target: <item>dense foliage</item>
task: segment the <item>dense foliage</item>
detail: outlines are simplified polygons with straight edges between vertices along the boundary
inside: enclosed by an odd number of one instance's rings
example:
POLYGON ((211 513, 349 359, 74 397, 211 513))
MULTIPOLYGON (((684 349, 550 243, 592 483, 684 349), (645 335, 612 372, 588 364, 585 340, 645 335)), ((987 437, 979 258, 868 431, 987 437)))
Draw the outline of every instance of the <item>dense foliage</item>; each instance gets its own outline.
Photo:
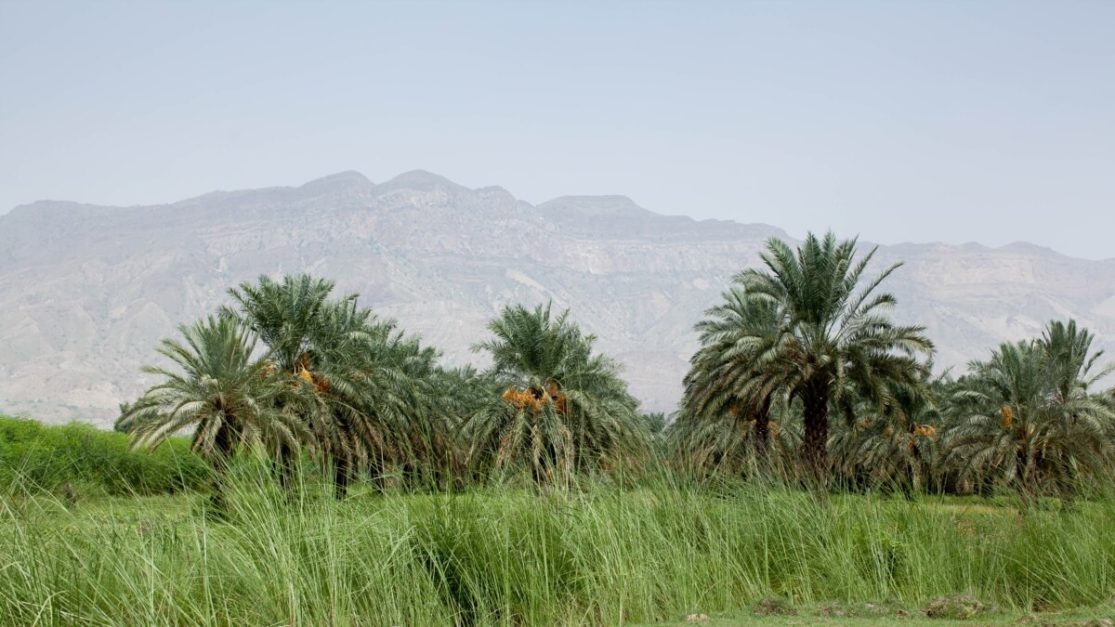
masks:
POLYGON ((1087 481, 1102 476, 1115 460, 1115 420, 1111 392, 1102 393, 1095 388, 1107 371, 1095 369, 1101 354, 1091 350, 1092 336, 1073 322, 1052 321, 1041 338, 1000 346, 987 361, 974 361, 961 379, 930 378, 932 346, 920 327, 896 325, 887 312, 897 304, 893 295, 878 290, 899 266, 891 266, 868 280, 866 273, 874 251, 855 260, 855 242, 810 236, 796 251, 774 239, 763 257, 765 269, 749 269, 736 276, 721 300, 697 326, 702 344, 692 359, 681 409, 670 431, 673 457, 680 466, 708 475, 723 474, 828 482, 850 489, 884 488, 911 491, 985 492, 1005 485, 1028 497, 1053 493, 1070 499, 1087 481))
POLYGON ((533 308, 509 307, 489 327, 495 338, 477 346, 492 355, 491 377, 502 392, 492 397, 466 420, 461 434, 469 444, 470 455, 496 468, 527 467, 538 482, 569 483, 574 472, 626 466, 645 458, 648 441, 637 411, 637 404, 618 375, 618 366, 606 357, 592 352, 594 337, 584 335, 565 313, 553 317, 550 306, 533 308))
POLYGON ((219 480, 237 450, 268 459, 288 490, 297 464, 308 459, 330 470, 337 497, 345 496, 350 482, 364 476, 375 486, 446 489, 472 483, 521 477, 538 486, 569 486, 580 477, 636 477, 668 466, 692 479, 741 478, 806 485, 813 489, 979 492, 1008 488, 1030 499, 1052 494, 1070 501, 1086 486, 1110 470, 1115 459, 1115 404, 1111 393, 1096 389, 1107 370, 1098 370, 1091 334, 1071 321, 1052 321, 1041 338, 999 346, 987 360, 972 363, 964 376, 931 378, 933 346, 921 326, 898 324, 892 316, 898 301, 884 287, 900 263, 871 274, 874 249, 860 256, 855 241, 810 235, 796 248, 772 238, 758 268, 744 269, 697 327, 700 343, 684 382, 684 398, 673 416, 641 414, 614 361, 594 349, 595 338, 549 306, 508 306, 489 324, 490 338, 476 345, 491 363, 486 370, 443 368, 435 351, 358 304, 356 295, 334 296, 334 283, 308 276, 264 277, 229 290, 233 305, 181 331, 182 340, 165 340, 159 351, 172 366, 148 369, 164 379, 124 411, 117 428, 131 433, 137 446, 154 445, 181 429, 192 428, 194 450, 211 463, 219 480))
POLYGON ((170 494, 185 490, 205 489, 210 479, 210 471, 202 459, 190 452, 188 440, 173 438, 153 454, 131 449, 128 436, 118 433, 106 433, 90 425, 76 423, 60 426, 45 426, 31 420, 0 416, 0 494, 48 491, 74 499, 98 495, 131 495, 170 494))

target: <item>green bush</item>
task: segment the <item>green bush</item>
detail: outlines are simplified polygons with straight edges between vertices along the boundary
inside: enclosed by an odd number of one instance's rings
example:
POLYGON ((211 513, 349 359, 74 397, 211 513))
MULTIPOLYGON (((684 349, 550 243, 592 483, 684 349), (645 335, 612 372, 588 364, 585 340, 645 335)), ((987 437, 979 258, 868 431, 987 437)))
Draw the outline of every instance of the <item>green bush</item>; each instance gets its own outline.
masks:
POLYGON ((144 495, 173 493, 186 489, 202 488, 208 485, 208 466, 190 451, 187 440, 175 438, 153 452, 129 450, 128 436, 118 433, 101 431, 90 425, 75 423, 59 426, 48 426, 29 420, 0 416, 0 486, 10 489, 57 491, 66 486, 81 493, 96 493, 113 495, 134 494, 144 495))

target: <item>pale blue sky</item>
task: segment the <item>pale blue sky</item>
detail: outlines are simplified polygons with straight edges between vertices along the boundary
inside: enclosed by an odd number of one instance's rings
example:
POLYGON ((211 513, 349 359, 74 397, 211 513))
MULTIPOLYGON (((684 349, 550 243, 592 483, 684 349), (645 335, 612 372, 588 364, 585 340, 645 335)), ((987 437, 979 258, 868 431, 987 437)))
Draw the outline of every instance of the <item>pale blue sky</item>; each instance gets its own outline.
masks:
POLYGON ((14 2, 0 0, 0 210, 45 197, 116 205, 167 202, 217 189, 296 184, 334 172, 355 168, 377 182, 413 168, 429 169, 471 187, 498 184, 531 203, 563 194, 624 193, 654 211, 776 224, 796 235, 828 227, 876 241, 1035 242, 1081 257, 1115 256, 1115 2, 858 2, 510 3, 14 2))

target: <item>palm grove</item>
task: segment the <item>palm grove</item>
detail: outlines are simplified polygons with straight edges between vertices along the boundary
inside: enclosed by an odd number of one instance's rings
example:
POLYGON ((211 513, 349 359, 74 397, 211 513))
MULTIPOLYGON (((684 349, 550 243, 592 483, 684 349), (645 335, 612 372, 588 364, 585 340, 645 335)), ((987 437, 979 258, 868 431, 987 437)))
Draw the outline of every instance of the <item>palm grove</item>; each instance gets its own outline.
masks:
POLYGON ((152 447, 191 427, 193 446, 215 469, 214 500, 220 504, 230 462, 239 454, 268 460, 278 481, 293 490, 298 469, 308 462, 327 470, 340 499, 352 481, 364 478, 374 485, 450 489, 481 482, 524 480, 543 487, 569 487, 582 478, 624 479, 669 469, 673 476, 701 480, 726 477, 794 483, 814 489, 983 492, 1009 487, 1028 499, 1047 494, 1070 499, 1115 463, 1115 395, 1094 389, 1107 370, 1098 368, 1091 333, 1072 322, 1051 322, 1040 338, 1000 346, 957 378, 932 375, 933 346, 921 327, 897 325, 890 316, 896 299, 883 288, 898 266, 873 270, 873 250, 859 256, 855 242, 828 236, 809 235, 797 249, 776 239, 769 242, 760 267, 742 271, 697 326, 701 341, 684 381, 684 395, 673 421, 641 414, 614 361, 594 350, 594 338, 551 307, 507 307, 489 325, 490 337, 475 346, 491 360, 487 370, 442 367, 436 350, 358 305, 356 295, 336 295, 332 282, 308 276, 265 278, 230 289, 231 305, 181 330, 179 340, 164 340, 158 349, 169 365, 146 369, 161 380, 122 412, 117 428, 130 433, 136 446, 152 447))

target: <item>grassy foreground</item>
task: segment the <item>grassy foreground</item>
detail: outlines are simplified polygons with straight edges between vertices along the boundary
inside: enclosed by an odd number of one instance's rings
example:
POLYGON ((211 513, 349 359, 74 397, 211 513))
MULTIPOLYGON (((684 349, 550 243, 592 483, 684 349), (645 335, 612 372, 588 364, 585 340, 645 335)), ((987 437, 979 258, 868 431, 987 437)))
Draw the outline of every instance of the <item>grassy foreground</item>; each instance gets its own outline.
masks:
POLYGON ((1054 501, 1021 515, 1010 498, 832 496, 822 501, 804 492, 742 485, 696 488, 681 485, 667 477, 639 489, 590 484, 580 491, 541 494, 521 489, 490 487, 457 494, 378 494, 358 487, 347 501, 335 502, 321 477, 308 472, 296 497, 281 492, 265 469, 248 462, 236 466, 227 515, 214 517, 206 487, 213 478, 182 441, 174 440, 153 455, 128 451, 125 436, 80 426, 47 427, 28 421, 0 418, 0 624, 211 625, 300 624, 418 625, 684 623, 690 617, 714 626, 764 621, 776 624, 886 624, 900 619, 907 624, 965 619, 976 624, 1010 623, 1038 612, 1042 622, 1086 624, 1086 620, 1115 616, 1115 499, 1081 499, 1070 512, 1054 501))
POLYGON ((998 617, 1089 608, 1094 616, 1115 615, 1107 604, 1115 587, 1115 503, 1081 503, 1074 512, 1038 511, 1021 516, 1008 506, 952 498, 915 501, 859 496, 833 497, 823 504, 802 493, 741 489, 720 496, 667 487, 630 491, 602 488, 579 494, 480 491, 455 495, 374 495, 362 492, 340 504, 308 485, 294 503, 268 486, 244 482, 237 489, 227 521, 207 516, 204 495, 102 497, 70 504, 47 496, 7 495, 0 505, 0 624, 379 624, 388 625, 644 623, 685 620, 690 614, 709 614, 714 624, 730 624, 764 614, 776 622, 851 619, 861 621, 925 618, 925 613, 900 608, 928 608, 937 598, 968 594, 984 607, 943 609, 940 616, 998 623, 998 617))

